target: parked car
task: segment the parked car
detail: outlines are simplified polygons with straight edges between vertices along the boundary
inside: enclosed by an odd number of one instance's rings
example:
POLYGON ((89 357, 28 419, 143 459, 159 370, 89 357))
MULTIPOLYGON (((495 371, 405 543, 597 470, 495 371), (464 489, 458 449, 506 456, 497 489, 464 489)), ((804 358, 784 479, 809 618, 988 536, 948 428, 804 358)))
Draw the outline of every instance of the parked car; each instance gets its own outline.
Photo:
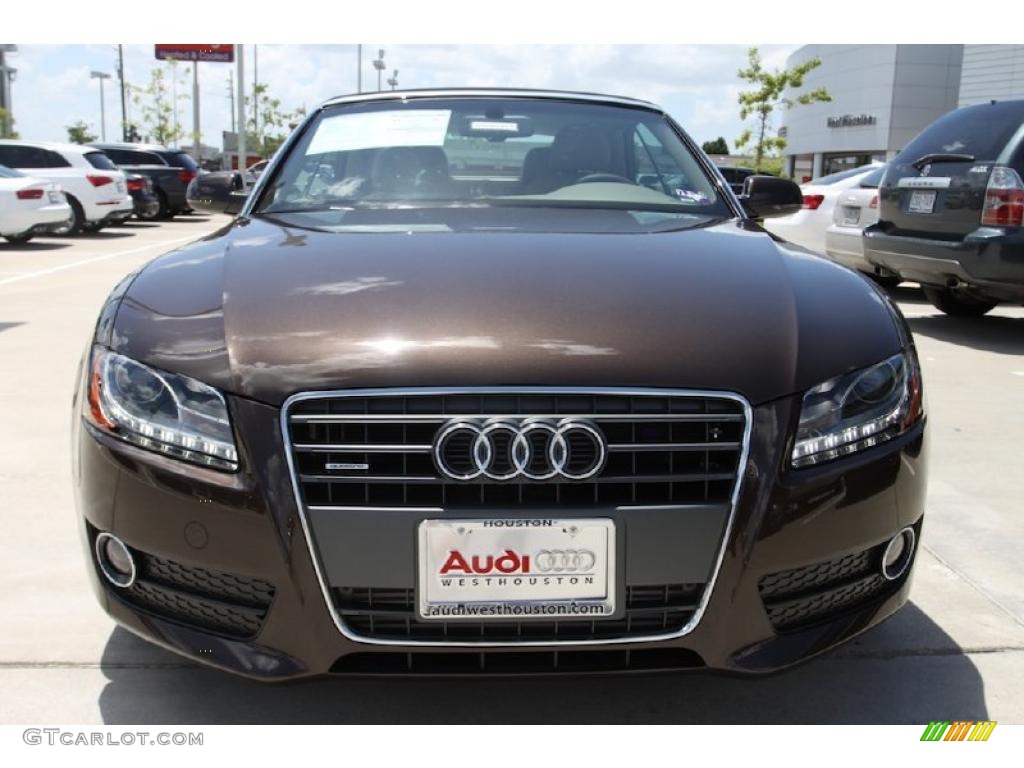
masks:
POLYGON ((151 179, 145 175, 134 173, 128 173, 126 181, 127 188, 133 199, 135 215, 141 220, 146 221, 153 220, 160 217, 161 204, 160 199, 155 193, 151 179))
POLYGON ((821 177, 801 186, 803 201, 802 209, 791 216, 773 219, 765 224, 766 229, 786 240, 823 255, 826 251, 825 233, 833 221, 834 209, 841 195, 848 190, 856 188, 863 179, 884 164, 872 163, 821 177))
POLYGON ((162 218, 191 212, 186 196, 187 186, 199 172, 199 168, 193 158, 184 151, 153 144, 109 143, 92 143, 93 147, 100 149, 110 157, 117 166, 126 171, 143 175, 150 179, 159 205, 156 215, 150 218, 162 218))
POLYGON ((911 141, 892 162, 879 190, 879 221, 865 229, 865 253, 869 262, 888 273, 921 283, 928 300, 938 309, 951 316, 981 317, 1001 302, 1024 303, 1024 130, 1024 101, 1016 100, 963 107, 938 119, 911 141))
POLYGON ((127 192, 125 175, 117 169, 106 155, 92 147, 70 144, 25 141, 2 139, 0 143, 0 164, 28 173, 32 176, 58 184, 64 193, 71 208, 71 216, 66 225, 54 229, 58 234, 72 234, 82 231, 97 231, 108 224, 131 217, 133 210, 133 200, 127 192))
POLYGON ((739 166, 717 166, 720 171, 732 190, 738 195, 743 193, 743 186, 746 179, 755 175, 775 175, 765 171, 755 172, 755 169, 739 166))
POLYGON ((756 175, 737 199, 699 147, 660 108, 644 101, 591 94, 503 90, 378 92, 334 99, 314 109, 263 173, 238 217, 214 234, 151 261, 112 291, 80 368, 73 416, 77 507, 93 584, 104 609, 133 632, 196 660, 257 679, 278 680, 331 673, 568 672, 706 667, 753 674, 783 668, 860 634, 906 603, 924 508, 927 445, 920 372, 910 330, 880 289, 827 259, 811 258, 766 233, 754 219, 797 211, 801 190, 789 180, 756 175))
POLYGON ((878 188, 887 166, 881 166, 861 178, 857 185, 841 192, 833 209, 833 219, 825 234, 825 253, 832 260, 863 272, 885 287, 894 288, 903 280, 897 275, 881 271, 867 261, 864 252, 863 229, 878 220, 878 188))
POLYGON ((12 243, 26 243, 34 236, 52 231, 54 227, 67 221, 71 215, 71 208, 58 186, 51 182, 25 175, 0 164, 0 236, 12 243))

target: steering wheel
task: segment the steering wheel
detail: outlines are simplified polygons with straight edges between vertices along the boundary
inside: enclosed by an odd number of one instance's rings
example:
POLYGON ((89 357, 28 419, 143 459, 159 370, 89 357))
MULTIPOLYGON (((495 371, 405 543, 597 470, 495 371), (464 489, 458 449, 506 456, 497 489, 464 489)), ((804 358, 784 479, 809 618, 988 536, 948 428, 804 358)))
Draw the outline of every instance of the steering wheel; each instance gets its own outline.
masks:
POLYGON ((634 181, 626 177, 617 174, 601 172, 584 175, 573 183, 578 184, 605 182, 611 182, 626 183, 635 185, 634 181))

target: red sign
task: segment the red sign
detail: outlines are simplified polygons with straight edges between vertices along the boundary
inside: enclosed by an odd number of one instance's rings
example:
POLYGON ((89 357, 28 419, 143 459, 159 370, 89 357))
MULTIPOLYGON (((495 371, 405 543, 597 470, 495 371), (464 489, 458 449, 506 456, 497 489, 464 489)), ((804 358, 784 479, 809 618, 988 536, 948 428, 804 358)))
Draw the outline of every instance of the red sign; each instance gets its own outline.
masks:
POLYGON ((215 62, 234 62, 234 44, 155 44, 155 59, 162 60, 202 61, 215 62))

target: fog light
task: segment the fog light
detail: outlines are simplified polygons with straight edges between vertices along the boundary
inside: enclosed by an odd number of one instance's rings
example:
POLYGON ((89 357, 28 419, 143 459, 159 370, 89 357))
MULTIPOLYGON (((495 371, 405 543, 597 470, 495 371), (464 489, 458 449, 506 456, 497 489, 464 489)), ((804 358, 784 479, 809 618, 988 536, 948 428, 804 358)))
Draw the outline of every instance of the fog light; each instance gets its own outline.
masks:
POLYGON ((913 529, 909 527, 904 529, 891 539, 884 552, 882 562, 882 572, 884 577, 890 581, 897 579, 905 573, 912 559, 916 537, 913 529))
POLYGON ((97 536, 95 546, 97 561, 103 574, 110 583, 119 588, 127 588, 134 584, 136 577, 136 565, 129 549, 118 537, 104 531, 97 536))

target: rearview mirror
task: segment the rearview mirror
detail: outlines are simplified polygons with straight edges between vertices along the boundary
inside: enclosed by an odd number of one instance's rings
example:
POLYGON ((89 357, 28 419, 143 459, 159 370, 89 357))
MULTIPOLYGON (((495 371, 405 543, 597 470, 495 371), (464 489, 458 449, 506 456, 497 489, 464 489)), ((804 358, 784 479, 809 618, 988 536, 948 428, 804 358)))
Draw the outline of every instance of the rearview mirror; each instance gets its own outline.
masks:
POLYGON ((767 175, 751 175, 744 180, 742 193, 739 198, 748 214, 755 218, 766 218, 790 215, 800 210, 804 199, 799 186, 789 180, 767 175))
POLYGON ((222 171, 202 174, 193 179, 187 188, 186 197, 189 205, 193 210, 203 213, 222 213, 233 215, 240 212, 249 196, 242 175, 235 171, 222 171))

